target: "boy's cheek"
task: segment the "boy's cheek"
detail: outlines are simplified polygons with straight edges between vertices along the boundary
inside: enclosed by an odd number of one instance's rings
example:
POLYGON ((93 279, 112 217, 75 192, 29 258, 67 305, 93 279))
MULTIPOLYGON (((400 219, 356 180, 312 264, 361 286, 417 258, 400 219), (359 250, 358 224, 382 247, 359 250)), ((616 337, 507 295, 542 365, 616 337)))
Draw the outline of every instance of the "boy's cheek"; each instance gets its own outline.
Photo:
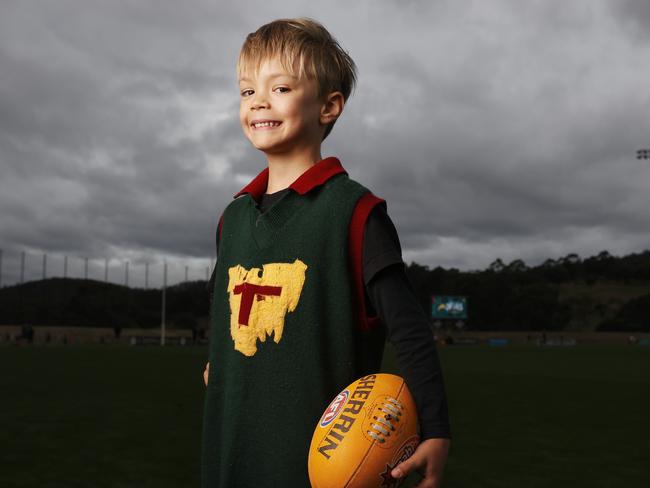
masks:
POLYGON ((245 120, 240 122, 240 126, 244 134, 249 138, 251 137, 251 129, 248 125, 247 120, 246 122, 245 120))

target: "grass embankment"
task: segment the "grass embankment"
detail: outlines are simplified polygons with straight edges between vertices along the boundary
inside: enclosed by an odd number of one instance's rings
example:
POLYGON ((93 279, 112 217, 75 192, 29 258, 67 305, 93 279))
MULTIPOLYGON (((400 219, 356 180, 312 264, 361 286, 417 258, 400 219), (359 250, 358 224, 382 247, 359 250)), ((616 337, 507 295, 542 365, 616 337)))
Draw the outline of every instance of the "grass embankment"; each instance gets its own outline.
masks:
POLYGON ((593 284, 577 283, 567 283, 559 286, 559 300, 561 304, 569 308, 572 319, 567 325, 563 332, 570 333, 578 331, 586 332, 596 330, 599 324, 608 319, 614 318, 625 304, 631 300, 650 293, 650 284, 644 283, 627 283, 612 281, 599 281, 593 284))

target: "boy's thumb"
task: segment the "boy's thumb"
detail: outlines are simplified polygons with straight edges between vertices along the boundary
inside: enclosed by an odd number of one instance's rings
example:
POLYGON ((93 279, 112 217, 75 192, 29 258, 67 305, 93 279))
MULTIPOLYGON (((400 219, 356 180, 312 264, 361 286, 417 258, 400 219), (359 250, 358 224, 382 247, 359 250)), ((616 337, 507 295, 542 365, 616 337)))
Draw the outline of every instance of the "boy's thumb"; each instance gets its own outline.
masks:
POLYGON ((391 472, 391 476, 394 478, 401 478, 406 476, 415 468, 414 463, 412 457, 397 465, 391 472))

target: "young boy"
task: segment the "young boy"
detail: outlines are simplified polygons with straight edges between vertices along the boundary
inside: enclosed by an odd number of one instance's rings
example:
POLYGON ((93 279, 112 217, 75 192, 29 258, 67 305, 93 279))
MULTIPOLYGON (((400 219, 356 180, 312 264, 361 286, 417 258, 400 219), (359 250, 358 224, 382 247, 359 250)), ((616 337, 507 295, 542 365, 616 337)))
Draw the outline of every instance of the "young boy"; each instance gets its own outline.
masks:
POLYGON ((439 487, 450 438, 444 387, 431 332, 406 277, 397 234, 386 212, 386 203, 349 177, 338 159, 321 157, 321 144, 340 115, 356 80, 354 63, 320 23, 305 18, 273 21, 247 36, 238 61, 241 127, 252 144, 266 155, 268 167, 239 192, 220 217, 217 235, 218 261, 210 283, 212 295, 209 363, 204 374, 207 388, 204 415, 202 455, 202 484, 203 488, 268 487, 308 487, 307 458, 313 430, 324 409, 342 388, 363 375, 379 372, 386 334, 397 350, 400 371, 414 395, 419 414, 421 443, 412 457, 391 472, 398 479, 416 469, 424 475, 421 487, 439 487))

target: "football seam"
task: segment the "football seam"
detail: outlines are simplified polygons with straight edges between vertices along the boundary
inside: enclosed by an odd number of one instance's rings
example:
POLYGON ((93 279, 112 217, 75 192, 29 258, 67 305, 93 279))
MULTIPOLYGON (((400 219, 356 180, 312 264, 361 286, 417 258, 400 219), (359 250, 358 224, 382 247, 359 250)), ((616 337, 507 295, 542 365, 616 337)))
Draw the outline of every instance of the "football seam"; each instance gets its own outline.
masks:
MULTIPOLYGON (((363 463, 368 456, 375 445, 377 445, 377 441, 373 440, 367 451, 360 462, 355 470, 351 475, 349 479, 343 487, 346 488, 350 485, 363 464, 363 463)), ((405 384, 405 382, 403 379, 402 382, 396 396, 398 399, 403 389, 405 384)))

